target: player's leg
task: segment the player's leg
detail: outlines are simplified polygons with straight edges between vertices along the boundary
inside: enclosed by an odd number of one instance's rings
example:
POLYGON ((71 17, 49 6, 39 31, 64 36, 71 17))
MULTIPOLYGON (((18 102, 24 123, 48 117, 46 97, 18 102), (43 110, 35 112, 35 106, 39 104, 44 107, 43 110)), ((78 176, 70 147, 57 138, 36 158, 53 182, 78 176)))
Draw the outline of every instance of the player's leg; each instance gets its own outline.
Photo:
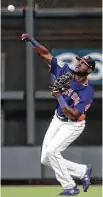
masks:
POLYGON ((73 141, 77 138, 77 133, 78 133, 78 137, 80 134, 80 132, 75 132, 74 131, 72 127, 71 128, 70 130, 68 127, 68 123, 62 123, 62 124, 59 130, 47 148, 47 154, 51 165, 55 172, 55 174, 57 174, 59 175, 58 180, 60 182, 64 189, 68 189, 72 188, 76 185, 74 181, 70 175, 69 171, 68 170, 67 165, 65 161, 61 155, 61 151, 62 151, 73 141), (71 138, 72 136, 72 140, 71 138))
MULTIPOLYGON (((43 142, 41 154, 41 163, 50 167, 52 167, 48 158, 46 150, 48 146, 56 134, 57 134, 58 130, 62 124, 62 123, 54 114, 54 116, 45 135, 43 142)), ((59 182, 60 176, 58 173, 55 173, 56 178, 59 182)), ((67 164, 68 166, 68 163, 67 164)))
POLYGON ((68 123, 66 123, 62 124, 62 125, 57 133, 47 148, 47 152, 49 160, 53 169, 54 169, 55 173, 59 175, 59 181, 63 187, 64 188, 72 188, 75 184, 75 183, 69 173, 68 169, 71 164, 73 164, 73 166, 71 170, 75 172, 76 171, 75 175, 76 174, 78 173, 78 176, 82 176, 83 172, 84 174, 85 168, 87 166, 81 166, 83 167, 81 170, 79 164, 72 163, 67 161, 68 160, 63 159, 63 157, 61 155, 61 151, 65 150, 67 147, 69 145, 81 134, 84 129, 85 125, 83 124, 76 126, 75 124, 75 128, 74 130, 74 125, 68 125, 68 123), (69 167, 68 165, 69 162, 69 167), (78 167, 78 171, 77 169, 78 167))
MULTIPOLYGON (((55 135, 57 134, 58 130, 62 124, 62 123, 56 116, 55 114, 54 116, 45 135, 43 142, 41 154, 41 163, 50 167, 52 167, 48 158, 46 150, 48 146, 52 140, 55 135)), ((59 175, 56 173, 55 175, 57 180, 59 181, 60 175, 59 175)))
POLYGON ((87 166, 82 164, 77 164, 79 163, 72 162, 69 160, 63 158, 65 162, 69 172, 71 176, 82 179, 84 176, 86 172, 87 168, 87 166))
POLYGON ((46 151, 46 149, 49 144, 53 138, 56 134, 59 128, 62 123, 56 116, 57 115, 54 115, 52 120, 46 133, 44 137, 42 148, 41 155, 41 162, 42 164, 50 166, 50 164, 46 151))
MULTIPOLYGON (((83 178, 86 172, 87 168, 87 166, 82 164, 77 164, 79 163, 72 162, 69 160, 63 158, 66 163, 67 167, 69 171, 70 175, 81 179, 83 178)), ((68 126, 70 127, 68 127, 71 131, 71 128, 74 132, 69 138, 69 142, 68 146, 76 139, 79 137, 79 136, 83 131, 85 127, 85 121, 79 122, 71 122, 71 121, 67 124, 69 124, 68 126)))
MULTIPOLYGON (((43 143, 41 157, 41 163, 48 166, 52 166, 51 165, 48 158, 46 151, 46 149, 49 144, 55 135, 58 131, 58 126, 59 128, 62 123, 56 116, 54 116, 52 122, 51 122, 49 127, 44 138, 43 143)), ((65 163, 65 164, 69 170, 70 175, 80 178, 82 178, 86 170, 86 165, 82 165, 78 164, 75 163, 70 161, 63 158, 63 159, 65 163), (79 171, 82 169, 83 170, 84 168, 84 172, 83 175, 80 175, 79 171)), ((76 127, 75 125, 73 126, 72 124, 72 127, 76 127)), ((81 129, 83 130, 82 126, 81 129)), ((70 125, 71 124, 67 125, 70 126, 70 125)), ((78 128, 78 125, 77 126, 78 128)), ((69 127, 68 128, 69 130, 69 127)))

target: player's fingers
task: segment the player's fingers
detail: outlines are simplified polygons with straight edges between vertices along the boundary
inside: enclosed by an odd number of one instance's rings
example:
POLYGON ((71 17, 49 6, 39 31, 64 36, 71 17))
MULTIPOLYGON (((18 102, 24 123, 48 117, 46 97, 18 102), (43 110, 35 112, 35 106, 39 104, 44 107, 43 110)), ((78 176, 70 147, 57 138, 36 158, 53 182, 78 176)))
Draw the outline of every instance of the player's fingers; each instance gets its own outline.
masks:
POLYGON ((60 93, 59 90, 53 90, 54 95, 56 93, 60 93))
POLYGON ((29 38, 26 36, 21 37, 22 40, 27 40, 29 38))
POLYGON ((22 36, 28 36, 28 34, 27 33, 23 33, 22 36))
POLYGON ((21 40, 25 40, 23 39, 25 38, 23 34, 22 33, 21 40))
POLYGON ((29 38, 28 34, 22 34, 21 39, 24 40, 29 38))

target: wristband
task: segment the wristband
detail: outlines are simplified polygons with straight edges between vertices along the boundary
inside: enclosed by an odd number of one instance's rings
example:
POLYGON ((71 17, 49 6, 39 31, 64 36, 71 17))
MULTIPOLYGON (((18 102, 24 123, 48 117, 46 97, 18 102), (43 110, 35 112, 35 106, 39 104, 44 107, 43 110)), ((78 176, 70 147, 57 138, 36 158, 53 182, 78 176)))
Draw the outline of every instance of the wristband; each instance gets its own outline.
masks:
POLYGON ((30 41, 33 47, 35 48, 41 45, 34 39, 30 39, 30 41))
POLYGON ((63 97, 64 96, 59 96, 57 99, 59 103, 61 108, 67 107, 68 106, 66 102, 63 97))

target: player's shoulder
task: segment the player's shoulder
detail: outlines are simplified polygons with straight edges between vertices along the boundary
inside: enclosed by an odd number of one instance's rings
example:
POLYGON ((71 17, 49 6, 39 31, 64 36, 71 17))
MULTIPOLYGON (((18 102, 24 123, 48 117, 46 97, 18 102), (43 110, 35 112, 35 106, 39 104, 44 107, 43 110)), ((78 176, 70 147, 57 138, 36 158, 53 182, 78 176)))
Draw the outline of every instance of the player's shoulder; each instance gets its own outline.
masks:
POLYGON ((87 91, 86 92, 87 98, 93 98, 94 96, 94 88, 90 81, 88 81, 88 85, 86 89, 87 91))
POLYGON ((89 92, 90 90, 93 94, 94 92, 94 88, 90 81, 88 81, 88 86, 89 92))
POLYGON ((53 56, 51 62, 51 64, 57 65, 62 68, 64 66, 64 62, 53 56))
POLYGON ((64 65, 62 69, 62 74, 71 73, 72 75, 73 71, 66 62, 65 64, 64 62, 64 65))
POLYGON ((86 87, 81 90, 83 91, 80 91, 80 98, 85 102, 87 102, 89 99, 89 101, 94 99, 94 89, 91 83, 89 82, 88 81, 88 85, 84 86, 86 87))
POLYGON ((57 60, 57 65, 61 67, 62 68, 64 68, 68 70, 69 68, 69 64, 66 62, 62 61, 59 59, 54 57, 55 59, 56 62, 57 60))
POLYGON ((62 68, 62 69, 67 71, 70 70, 70 67, 68 63, 63 61, 62 61, 56 57, 53 56, 52 59, 51 63, 53 63, 58 66, 62 68))

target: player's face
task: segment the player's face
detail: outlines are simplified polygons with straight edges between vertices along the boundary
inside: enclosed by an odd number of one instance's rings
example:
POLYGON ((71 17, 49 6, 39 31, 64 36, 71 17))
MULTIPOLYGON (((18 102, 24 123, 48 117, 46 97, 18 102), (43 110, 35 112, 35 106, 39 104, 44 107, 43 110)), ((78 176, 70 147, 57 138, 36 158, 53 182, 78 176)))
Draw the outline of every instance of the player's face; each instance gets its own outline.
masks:
POLYGON ((82 60, 80 60, 75 69, 75 74, 79 75, 80 76, 84 76, 89 74, 90 72, 90 67, 82 60))

